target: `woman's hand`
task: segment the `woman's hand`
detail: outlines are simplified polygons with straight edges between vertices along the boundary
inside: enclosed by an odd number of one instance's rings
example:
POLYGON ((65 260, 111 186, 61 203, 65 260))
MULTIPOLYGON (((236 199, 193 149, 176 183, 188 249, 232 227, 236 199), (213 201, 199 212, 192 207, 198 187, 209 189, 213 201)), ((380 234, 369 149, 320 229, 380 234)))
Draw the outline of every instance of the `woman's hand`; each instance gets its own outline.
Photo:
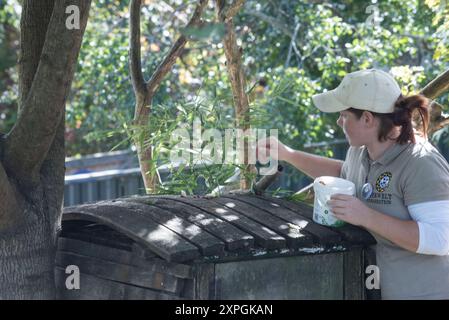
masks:
POLYGON ((342 194, 335 194, 331 196, 331 199, 327 203, 327 204, 334 215, 339 219, 354 225, 366 227, 373 213, 372 209, 368 207, 361 201, 357 198, 353 196, 342 194))
POLYGON ((261 139, 257 141, 257 145, 256 149, 257 159, 263 164, 268 163, 270 156, 274 160, 285 160, 285 155, 288 151, 287 152, 287 147, 283 144, 276 138, 273 136, 269 136, 271 137, 261 139))

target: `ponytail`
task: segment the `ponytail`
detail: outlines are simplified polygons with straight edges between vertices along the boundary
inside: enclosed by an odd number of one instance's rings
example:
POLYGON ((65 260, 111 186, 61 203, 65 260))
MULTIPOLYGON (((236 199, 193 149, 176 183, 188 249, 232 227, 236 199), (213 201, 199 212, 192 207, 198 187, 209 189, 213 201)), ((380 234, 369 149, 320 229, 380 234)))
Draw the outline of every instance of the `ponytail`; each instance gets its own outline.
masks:
POLYGON ((398 143, 403 144, 409 142, 416 143, 413 127, 414 116, 419 114, 422 125, 422 133, 425 139, 427 139, 427 132, 429 125, 429 100, 422 95, 416 95, 405 97, 401 95, 396 102, 394 107, 394 111, 391 118, 392 118, 393 125, 402 127, 401 132, 397 140, 398 143))

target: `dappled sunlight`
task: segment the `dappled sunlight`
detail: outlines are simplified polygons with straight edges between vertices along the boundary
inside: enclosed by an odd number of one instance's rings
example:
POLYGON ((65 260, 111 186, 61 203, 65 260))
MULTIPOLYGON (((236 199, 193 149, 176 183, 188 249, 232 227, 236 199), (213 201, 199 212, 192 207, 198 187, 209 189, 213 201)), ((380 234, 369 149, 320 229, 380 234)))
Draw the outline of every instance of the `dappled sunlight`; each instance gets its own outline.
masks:
POLYGON ((232 221, 239 220, 239 217, 234 214, 230 213, 229 210, 228 210, 221 208, 214 208, 215 212, 219 214, 220 214, 220 216, 224 218, 228 221, 232 221), (227 213, 229 214, 226 214, 227 213))
POLYGON ((261 229, 269 233, 272 233, 273 232, 272 229, 268 228, 269 227, 262 226, 262 228, 261 229))
POLYGON ((222 222, 223 221, 211 218, 206 218, 208 219, 201 219, 200 222, 205 225, 213 223, 214 221, 218 222, 222 222))
POLYGON ((234 208, 236 205, 236 204, 232 202, 229 202, 225 204, 226 206, 230 208, 234 208))
POLYGON ((197 223, 199 223, 204 226, 207 225, 214 223, 212 222, 219 223, 224 222, 222 221, 213 217, 205 215, 206 214, 196 214, 191 216, 191 220, 190 218, 189 221, 197 223))
POLYGON ((224 213, 228 212, 228 210, 221 208, 215 208, 215 212, 220 214, 224 214, 224 213))
POLYGON ((199 226, 192 225, 186 228, 185 229, 185 230, 189 235, 196 236, 202 233, 201 228, 197 227, 199 226))
POLYGON ((174 218, 169 220, 164 224, 168 227, 176 232, 183 232, 183 235, 190 236, 195 236, 201 233, 201 229, 198 226, 192 225, 188 227, 185 227, 184 224, 185 221, 180 218, 176 217, 174 218))
POLYGON ((290 228, 288 232, 288 236, 294 238, 296 238, 299 237, 297 236, 302 237, 306 235, 300 233, 299 231, 301 230, 297 229, 292 229, 290 228))
POLYGON ((139 232, 136 234, 146 239, 146 241, 150 242, 154 241, 160 243, 166 244, 171 246, 175 246, 179 243, 178 239, 175 238, 176 234, 171 232, 167 232, 166 228, 162 226, 158 226, 156 229, 151 231, 146 229, 143 229, 139 232))
POLYGON ((222 217, 226 218, 227 221, 233 221, 241 219, 237 216, 232 214, 229 214, 222 217))
POLYGON ((294 224, 295 225, 302 229, 304 229, 309 223, 310 222, 300 219, 295 219, 293 220, 294 224))

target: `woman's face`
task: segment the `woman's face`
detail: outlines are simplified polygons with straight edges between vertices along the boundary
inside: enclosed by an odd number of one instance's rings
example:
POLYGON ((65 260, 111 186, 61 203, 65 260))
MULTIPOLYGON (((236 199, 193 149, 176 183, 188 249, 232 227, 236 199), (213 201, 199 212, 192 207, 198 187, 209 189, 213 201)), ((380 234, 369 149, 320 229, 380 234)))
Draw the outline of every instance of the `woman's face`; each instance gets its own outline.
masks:
POLYGON ((359 120, 354 113, 345 110, 340 112, 340 115, 337 121, 338 126, 342 128, 347 140, 351 146, 362 146, 368 143, 369 139, 370 135, 372 140, 372 132, 369 130, 367 128, 364 121, 364 114, 359 120))

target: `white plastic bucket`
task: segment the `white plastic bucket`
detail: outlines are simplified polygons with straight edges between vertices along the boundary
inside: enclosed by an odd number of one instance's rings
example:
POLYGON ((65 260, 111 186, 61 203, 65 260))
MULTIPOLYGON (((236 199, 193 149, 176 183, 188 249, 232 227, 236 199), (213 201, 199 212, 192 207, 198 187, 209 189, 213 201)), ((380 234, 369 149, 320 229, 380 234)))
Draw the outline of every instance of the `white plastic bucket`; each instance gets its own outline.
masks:
POLYGON ((315 178, 313 186, 315 194, 313 216, 313 220, 317 223, 328 226, 337 227, 344 225, 346 222, 337 219, 326 204, 327 202, 333 194, 340 194, 355 195, 355 186, 353 182, 341 178, 329 176, 323 176, 315 178))

